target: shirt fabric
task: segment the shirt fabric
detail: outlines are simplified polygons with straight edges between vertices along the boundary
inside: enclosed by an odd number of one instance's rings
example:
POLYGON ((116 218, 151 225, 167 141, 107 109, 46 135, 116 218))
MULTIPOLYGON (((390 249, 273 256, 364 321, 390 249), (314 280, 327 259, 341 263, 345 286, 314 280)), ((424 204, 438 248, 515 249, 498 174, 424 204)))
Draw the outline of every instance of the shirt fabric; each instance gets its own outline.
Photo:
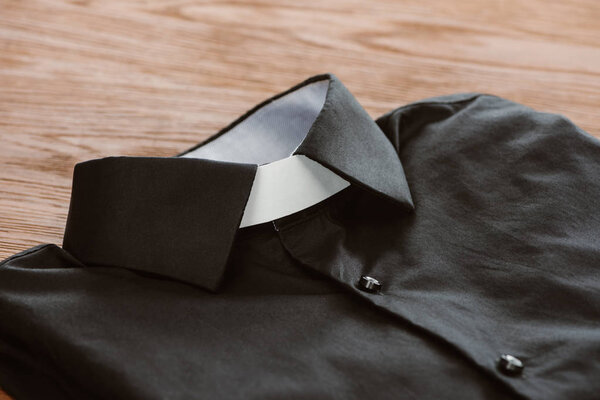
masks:
POLYGON ((560 115, 543 113, 496 96, 474 93, 443 96, 407 104, 373 120, 333 74, 318 75, 260 104, 203 143, 175 157, 110 157, 76 164, 63 246, 40 244, 0 263, 0 386, 17 399, 514 399, 598 399, 600 388, 600 142, 560 115), (307 156, 350 182, 350 186, 325 201, 268 223, 238 229, 258 165, 292 154, 307 156), (520 374, 508 374, 499 361, 504 353, 518 358, 524 366, 520 374), (380 291, 367 291, 359 284, 362 276, 374 277, 382 284, 380 291))

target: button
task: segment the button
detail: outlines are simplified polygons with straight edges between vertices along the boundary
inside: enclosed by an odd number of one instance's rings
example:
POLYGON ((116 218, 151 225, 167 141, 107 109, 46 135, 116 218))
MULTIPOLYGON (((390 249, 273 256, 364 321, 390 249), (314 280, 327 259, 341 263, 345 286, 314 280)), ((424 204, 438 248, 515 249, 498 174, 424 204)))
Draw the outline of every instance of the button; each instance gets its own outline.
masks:
POLYGON ((519 375, 524 370, 524 366, 521 360, 511 355, 507 354, 502 354, 498 362, 498 369, 506 375, 513 376, 519 375))
POLYGON ((382 284, 376 279, 372 277, 368 276, 362 276, 359 281, 358 284, 359 289, 371 293, 375 293, 380 291, 382 284))

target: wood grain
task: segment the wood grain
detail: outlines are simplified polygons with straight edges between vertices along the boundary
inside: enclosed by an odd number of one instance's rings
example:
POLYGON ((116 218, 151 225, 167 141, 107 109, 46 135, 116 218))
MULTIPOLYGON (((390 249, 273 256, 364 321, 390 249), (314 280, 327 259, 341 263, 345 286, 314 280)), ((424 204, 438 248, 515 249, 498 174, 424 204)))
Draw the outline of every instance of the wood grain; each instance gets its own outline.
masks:
MULTIPOLYGON (((110 155, 138 155, 169 156, 186 149, 211 134, 260 101, 316 73, 332 72, 338 75, 374 117, 400 105, 426 97, 456 92, 477 91, 500 95, 544 111, 562 113, 591 134, 600 136, 600 3, 596 0, 509 0, 477 1, 419 0, 323 1, 273 0, 201 1, 159 0, 150 1, 116 0, 32 1, 0 0, 0 259, 40 243, 61 243, 67 211, 73 165, 79 161, 110 155)), ((0 400, 9 398, 0 393, 0 400)))

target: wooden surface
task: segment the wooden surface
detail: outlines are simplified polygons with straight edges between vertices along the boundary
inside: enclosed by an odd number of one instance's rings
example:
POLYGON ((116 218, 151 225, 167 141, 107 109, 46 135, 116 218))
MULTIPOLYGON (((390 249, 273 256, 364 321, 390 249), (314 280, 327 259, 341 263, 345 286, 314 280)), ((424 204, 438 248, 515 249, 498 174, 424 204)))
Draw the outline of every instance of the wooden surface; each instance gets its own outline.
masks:
POLYGON ((68 205, 72 170, 75 162, 110 155, 172 156, 211 134, 260 101, 320 72, 335 72, 374 117, 409 101, 453 92, 478 91, 500 95, 544 111, 563 113, 592 135, 600 136, 600 2, 596 0, 559 1, 539 0, 454 1, 340 0, 305 2, 296 0, 244 1, 110 0, 36 1, 0 0, 0 259, 40 243, 61 243, 68 205))

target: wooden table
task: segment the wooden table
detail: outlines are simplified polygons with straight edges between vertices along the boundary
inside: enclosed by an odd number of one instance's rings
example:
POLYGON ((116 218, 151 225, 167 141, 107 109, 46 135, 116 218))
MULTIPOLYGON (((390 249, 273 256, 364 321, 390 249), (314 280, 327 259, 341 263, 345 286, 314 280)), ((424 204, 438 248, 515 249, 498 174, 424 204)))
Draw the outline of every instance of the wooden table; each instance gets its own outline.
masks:
MULTIPOLYGON (((462 1, 336 0, 308 2, 293 0, 188 1, 168 0, 139 1, 125 0, 20 1, 0 0, 0 259, 40 243, 61 243, 68 206, 73 165, 79 161, 110 155, 171 156, 204 139, 255 104, 316 73, 336 73, 374 117, 400 105, 426 97, 464 91, 480 91, 499 95, 539 109, 564 114, 588 132, 600 137, 600 2, 596 0, 526 0, 462 1)), ((0 400, 9 398, 0 392, 0 400)))

